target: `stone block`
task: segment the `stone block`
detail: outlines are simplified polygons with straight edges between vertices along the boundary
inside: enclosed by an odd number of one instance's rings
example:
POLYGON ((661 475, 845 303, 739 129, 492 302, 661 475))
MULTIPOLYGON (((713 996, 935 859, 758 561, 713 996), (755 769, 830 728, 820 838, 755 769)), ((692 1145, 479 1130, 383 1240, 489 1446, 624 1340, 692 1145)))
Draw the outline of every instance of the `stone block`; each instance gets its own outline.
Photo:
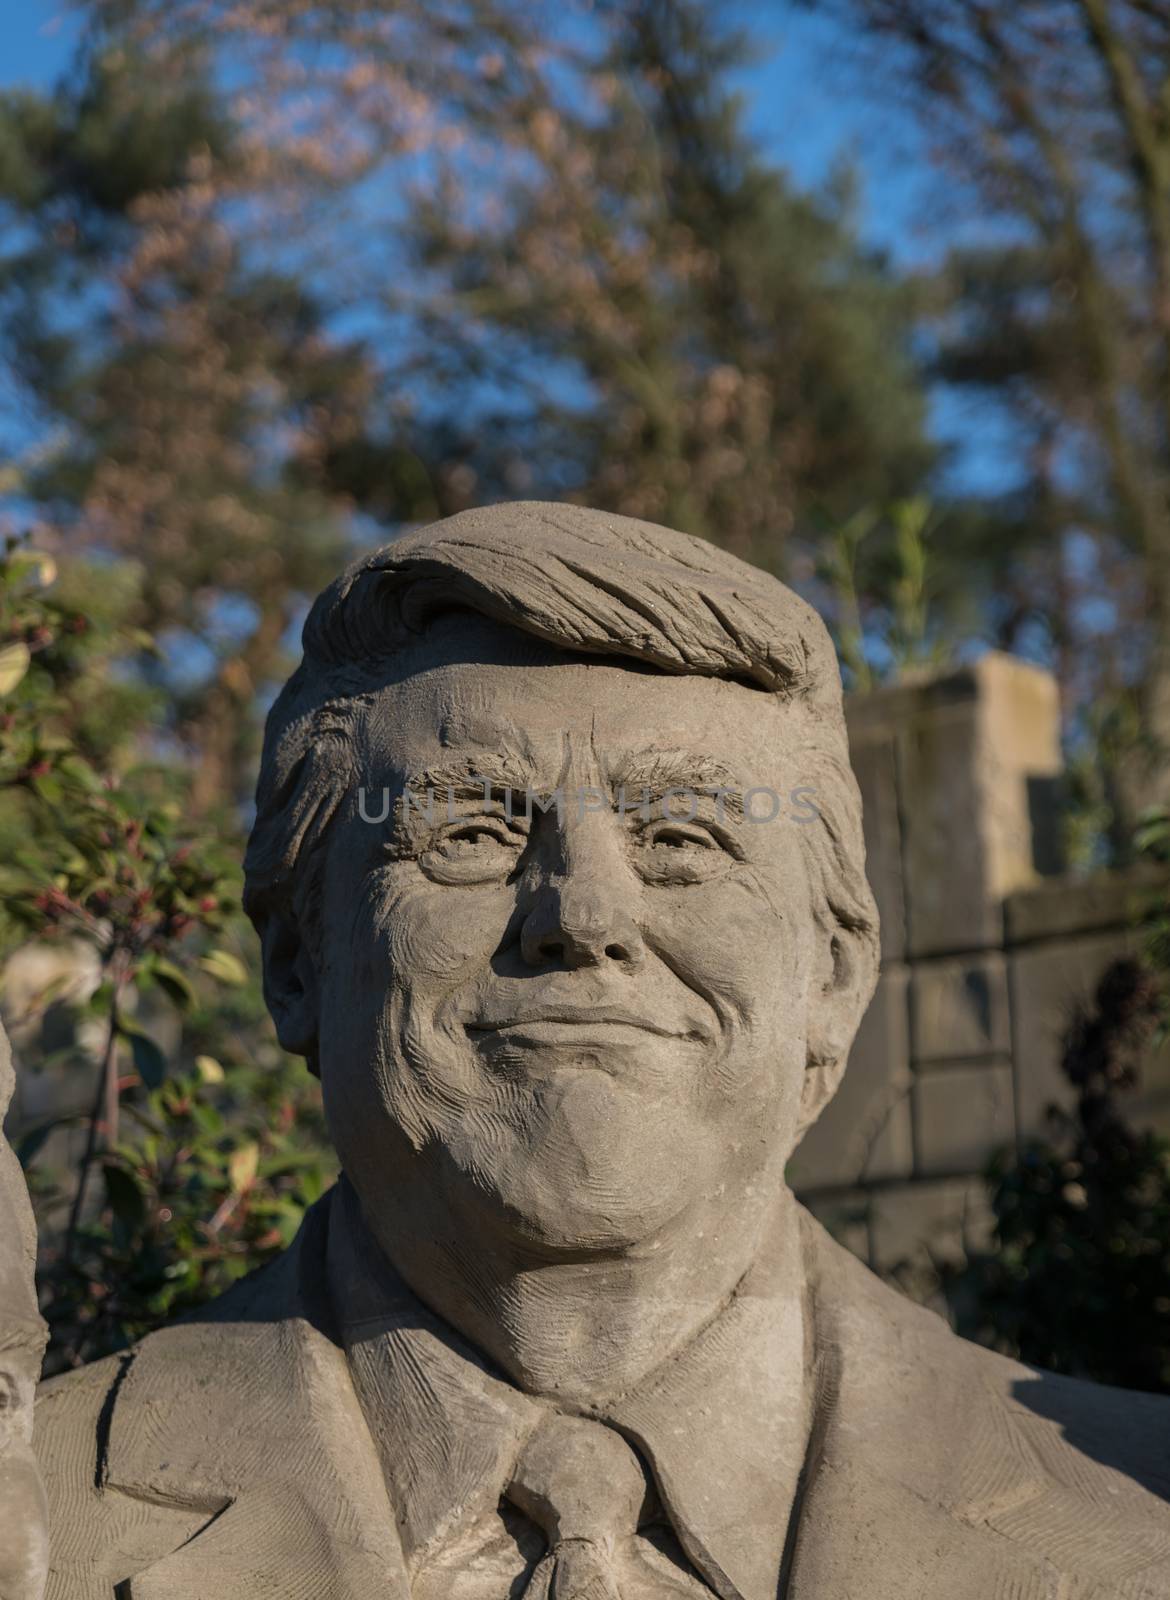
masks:
POLYGON ((1055 820, 1049 798, 1053 783, 1063 772, 1059 689, 1051 673, 1008 654, 991 651, 979 659, 974 669, 979 686, 979 719, 974 773, 981 796, 989 892, 996 900, 1039 878, 1040 862, 1051 863, 1054 857, 1053 840, 1036 836, 1038 822, 1051 826, 1055 820))
POLYGON ((969 1254, 986 1248, 990 1238, 992 1215, 986 1186, 979 1178, 916 1182, 884 1188, 872 1193, 869 1216, 874 1269, 887 1273, 921 1261, 942 1264, 960 1264, 969 1254))
POLYGON ((918 718, 905 728, 899 738, 900 787, 903 801, 908 947, 911 958, 998 945, 1001 935, 1001 914, 990 889, 983 825, 982 796, 974 775, 975 703, 959 703, 918 718))
POLYGON ((906 935, 902 853, 894 737, 880 730, 874 736, 851 738, 851 761, 862 797, 867 874, 880 916, 882 961, 887 963, 904 958, 906 935))
MULTIPOLYGON (((1009 957, 1009 978, 1012 1001, 1016 1115, 1021 1138, 1040 1137, 1046 1134, 1049 1105, 1071 1110, 1076 1096, 1060 1068, 1064 1037, 1079 1007, 1092 1007, 1095 988, 1111 962, 1140 951, 1140 935, 1127 928, 1078 938, 1059 939, 1014 950, 1009 957)), ((1151 1127, 1170 1134, 1170 1048, 1152 1049, 1140 1068, 1139 1087, 1124 1100, 1127 1118, 1137 1127, 1151 1127)))
MULTIPOLYGON (((59 1029, 66 1008, 83 1006, 100 984, 102 975, 97 950, 79 941, 64 941, 60 943, 27 944, 17 949, 6 961, 0 974, 0 1006, 17 1055, 27 1050, 35 1054, 52 1051, 73 1040, 73 1029, 65 1038, 59 1029)), ((94 1021, 90 1028, 95 1038, 104 1036, 100 1023, 94 1021)))
POLYGON ((911 722, 946 708, 973 702, 978 694, 978 681, 969 666, 958 670, 926 671, 915 674, 907 673, 897 682, 863 693, 851 694, 846 701, 846 715, 850 741, 893 736, 911 722))
POLYGON ((1170 882, 1163 868, 1141 866, 1114 873, 1103 872, 1088 879, 1060 878, 1010 895, 1005 904, 1005 934, 1009 946, 1133 927, 1156 906, 1158 899, 1170 896, 1170 882))
POLYGON ((1007 1055, 1011 1045, 1006 962, 1000 954, 989 954, 919 963, 913 972, 911 1005, 913 1058, 916 1064, 927 1061, 943 1061, 994 1054, 1007 1055))
POLYGON ((798 1192, 852 1186, 863 1182, 909 1176, 913 1167, 909 1096, 910 1086, 907 999, 908 973, 905 967, 895 966, 883 971, 874 998, 862 1021, 838 1092, 797 1148, 789 1165, 789 1180, 798 1192))
POLYGON ((952 675, 954 693, 942 696, 939 685, 926 686, 898 734, 898 767, 909 953, 913 956, 952 953, 1000 945, 1002 938, 1002 897, 1038 879, 1038 849, 1034 831, 1037 786, 1061 773, 1060 724, 1057 690, 1051 675, 1011 657, 990 651, 971 667, 952 675))
POLYGON ((978 1065, 939 1067, 916 1075, 914 1086, 914 1124, 917 1173, 923 1177, 980 1173, 994 1153, 1015 1139, 1012 1070, 1007 1061, 978 1065))
MULTIPOLYGON (((58 1117, 87 1114, 93 1100, 98 1065, 106 1042, 106 1020, 87 1013, 83 1006, 101 982, 100 960, 93 947, 73 941, 60 944, 31 944, 17 949, 4 965, 0 977, 0 1014, 22 1066, 8 1122, 18 1138, 29 1126, 58 1117)), ((129 992, 122 1006, 170 1058, 178 1055, 182 1036, 182 1020, 174 1006, 159 994, 129 992)))

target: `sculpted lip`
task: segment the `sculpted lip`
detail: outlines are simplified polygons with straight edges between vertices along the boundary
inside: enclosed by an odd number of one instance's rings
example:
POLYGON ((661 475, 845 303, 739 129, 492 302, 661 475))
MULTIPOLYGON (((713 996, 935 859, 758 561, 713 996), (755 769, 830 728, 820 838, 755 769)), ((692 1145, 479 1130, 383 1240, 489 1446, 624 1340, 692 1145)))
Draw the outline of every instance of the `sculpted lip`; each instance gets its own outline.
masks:
POLYGON ((509 1029, 540 1024, 552 1024, 585 1026, 612 1025, 634 1027, 661 1037, 687 1038, 695 1036, 694 1030, 669 1028, 656 1023, 642 1015, 620 1007, 586 1007, 556 1005, 523 1008, 511 1015, 497 1019, 482 1019, 466 1024, 468 1033, 498 1033, 509 1029))

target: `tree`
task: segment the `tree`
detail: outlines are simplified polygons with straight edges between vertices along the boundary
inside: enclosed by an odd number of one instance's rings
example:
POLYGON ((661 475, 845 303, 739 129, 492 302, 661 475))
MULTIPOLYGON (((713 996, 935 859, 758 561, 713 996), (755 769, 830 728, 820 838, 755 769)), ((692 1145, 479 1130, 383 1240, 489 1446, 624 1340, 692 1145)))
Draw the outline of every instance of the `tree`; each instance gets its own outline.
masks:
MULTIPOLYGON (((312 295, 278 272, 249 268, 241 244, 222 224, 211 174, 217 162, 230 163, 236 132, 193 61, 181 79, 134 53, 107 48, 93 52, 78 79, 48 100, 13 95, 0 107, 6 155, 0 173, 0 196, 8 211, 7 248, 0 262, 0 332, 34 423, 18 503, 39 513, 41 537, 135 559, 140 575, 138 613, 181 660, 172 688, 172 730, 196 756, 195 807, 236 799, 252 752, 253 700, 272 674, 302 591, 318 587, 336 569, 343 548, 341 522, 304 465, 364 382, 362 352, 327 339, 312 295)), ((166 657, 143 663, 159 679, 166 657)))
POLYGON ((243 801, 255 761, 258 710, 281 675, 294 622, 357 536, 500 496, 568 496, 675 523, 782 569, 795 533, 814 544, 828 521, 915 491, 931 468, 923 393, 912 362, 913 293, 855 239, 848 192, 802 196, 750 146, 726 80, 747 46, 696 0, 644 0, 571 18, 505 0, 286 7, 264 0, 84 0, 85 31, 78 59, 54 95, 0 98, 0 331, 26 410, 11 526, 36 518, 41 544, 83 546, 139 563, 140 610, 163 650, 141 668, 165 688, 169 729, 191 761, 195 812, 243 801))
POLYGON ((958 224, 954 204, 947 212, 958 240, 946 271, 950 305, 940 322, 940 374, 993 395, 1010 413, 1018 442, 1021 478, 1011 509, 1019 531, 1015 567, 1035 590, 1035 554, 1042 552, 1050 595, 1038 609, 1047 616, 1079 705, 1111 693, 1135 705, 1137 733, 1122 773, 1123 834, 1138 811, 1170 793, 1170 13, 1142 0, 818 0, 873 43, 887 80, 907 90, 943 165, 950 192, 978 206, 979 227, 958 224), (1089 647, 1106 665, 1086 680, 1083 657, 1089 647), (1091 601, 1098 618, 1088 633, 1082 616, 1091 601), (1101 632, 1101 603, 1110 607, 1110 620, 1101 632))
POLYGON ((811 543, 822 523, 920 487, 934 460, 925 436, 925 401, 912 361, 914 293, 856 240, 847 185, 817 198, 796 193, 780 170, 766 165, 743 132, 740 106, 726 77, 749 53, 749 43, 697 0, 639 0, 603 9, 603 45, 576 102, 553 107, 535 103, 523 132, 533 160, 483 208, 475 204, 477 173, 455 162, 415 209, 416 258, 448 291, 434 296, 443 338, 487 396, 464 435, 469 480, 481 495, 523 485, 685 528, 782 571, 794 531, 811 543))
MULTIPOLYGON (((145 667, 167 687, 171 729, 189 755, 195 776, 190 800, 197 812, 245 799, 256 754, 257 709, 282 674, 288 634, 308 599, 336 572, 352 539, 353 502, 342 465, 401 376, 386 326, 378 355, 364 338, 338 331, 338 319, 372 313, 373 242, 388 220, 379 214, 356 231, 347 205, 394 202, 377 184, 381 170, 412 158, 463 120, 490 118, 495 88, 473 63, 507 25, 508 9, 483 0, 470 7, 356 5, 322 8, 89 0, 78 59, 52 95, 9 94, 0 102, 0 340, 17 381, 23 423, 10 443, 22 469, 10 482, 13 530, 35 518, 41 545, 84 547, 137 561, 142 575, 139 615, 159 638, 163 654, 145 667), (335 238, 346 229, 352 248, 339 260, 335 238), (350 275, 364 255, 371 273, 350 275)), ((426 503, 392 434, 385 471, 398 474, 390 518, 413 517, 426 503)))

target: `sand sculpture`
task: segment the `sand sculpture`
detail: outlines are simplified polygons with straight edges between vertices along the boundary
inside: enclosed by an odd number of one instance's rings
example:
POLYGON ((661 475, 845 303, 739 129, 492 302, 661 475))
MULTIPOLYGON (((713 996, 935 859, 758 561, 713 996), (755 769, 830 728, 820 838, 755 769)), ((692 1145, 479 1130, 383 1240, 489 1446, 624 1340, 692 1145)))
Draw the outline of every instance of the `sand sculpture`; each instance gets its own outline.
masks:
POLYGON ((270 714, 247 869, 247 904, 261 939, 268 1001, 282 1042, 318 1072, 344 1174, 279 1261, 191 1320, 156 1332, 131 1351, 46 1384, 34 1435, 51 1503, 50 1600, 343 1600, 606 1600, 713 1595, 732 1600, 1147 1600, 1170 1593, 1170 1403, 1040 1373, 973 1346, 879 1282, 802 1211, 783 1182, 789 1152, 834 1091, 877 973, 877 933, 832 646, 816 613, 771 577, 694 538, 586 509, 524 502, 464 513, 402 538, 355 565, 317 601, 305 629, 304 659, 270 714))

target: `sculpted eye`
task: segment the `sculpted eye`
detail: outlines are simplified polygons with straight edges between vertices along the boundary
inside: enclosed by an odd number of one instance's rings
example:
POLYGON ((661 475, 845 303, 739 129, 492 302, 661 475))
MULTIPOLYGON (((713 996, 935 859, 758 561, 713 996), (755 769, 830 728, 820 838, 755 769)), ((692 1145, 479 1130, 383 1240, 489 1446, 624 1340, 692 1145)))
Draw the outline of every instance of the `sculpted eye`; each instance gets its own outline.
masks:
POLYGON ((510 873, 525 843, 525 835, 502 819, 485 816, 465 819, 449 826, 419 858, 419 864, 426 875, 439 882, 482 882, 505 877, 510 873))
POLYGON ((644 843, 652 846, 686 851, 697 849, 704 850, 719 849, 718 843, 706 829, 700 826, 677 822, 665 821, 647 828, 643 837, 644 843))
POLYGON ((495 844, 513 848, 513 841, 505 827, 487 822, 459 824, 439 842, 438 849, 449 858, 457 858, 467 854, 469 850, 489 848, 495 844))
POLYGON ((667 818, 649 824, 637 832, 634 841, 634 859, 641 876, 648 882, 680 885, 705 881, 731 867, 741 854, 726 839, 704 823, 674 820, 667 818))

